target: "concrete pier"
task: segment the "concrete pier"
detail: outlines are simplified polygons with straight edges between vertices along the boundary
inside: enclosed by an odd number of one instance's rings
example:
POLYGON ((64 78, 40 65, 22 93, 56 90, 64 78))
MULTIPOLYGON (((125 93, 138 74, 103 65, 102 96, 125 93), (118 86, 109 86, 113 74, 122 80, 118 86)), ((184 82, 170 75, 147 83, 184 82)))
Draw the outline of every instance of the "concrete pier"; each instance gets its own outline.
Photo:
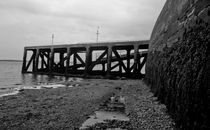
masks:
POLYGON ((61 45, 43 46, 33 46, 25 47, 24 50, 23 60, 22 73, 50 74, 54 75, 77 76, 91 76, 100 75, 108 78, 114 76, 120 77, 135 78, 141 78, 145 75, 141 72, 146 62, 147 57, 148 41, 126 41, 124 42, 104 42, 98 43, 76 44, 61 45))

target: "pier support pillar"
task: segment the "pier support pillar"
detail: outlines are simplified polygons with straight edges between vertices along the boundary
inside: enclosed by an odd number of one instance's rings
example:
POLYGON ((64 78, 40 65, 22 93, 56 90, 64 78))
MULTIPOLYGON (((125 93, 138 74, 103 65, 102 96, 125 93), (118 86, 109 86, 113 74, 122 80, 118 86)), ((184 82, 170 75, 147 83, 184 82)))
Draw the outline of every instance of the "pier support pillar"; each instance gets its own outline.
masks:
POLYGON ((50 51, 48 51, 47 54, 47 69, 49 70, 50 58, 50 51))
POLYGON ((102 63, 102 72, 105 73, 105 63, 102 63))
POLYGON ((77 52, 75 50, 73 57, 73 67, 74 65, 73 70, 74 70, 78 69, 76 68, 77 62, 76 54, 77 52))
POLYGON ((65 75, 68 75, 68 71, 70 62, 70 57, 71 53, 70 55, 71 51, 70 53, 70 48, 67 48, 67 58, 66 62, 65 75))
POLYGON ((143 56, 142 57, 142 52, 139 52, 138 63, 139 61, 138 66, 138 73, 141 73, 141 70, 143 66, 143 64, 141 60, 141 59, 143 56))
POLYGON ((49 72, 51 73, 53 71, 54 57, 54 48, 51 48, 50 58, 49 67, 49 72))
MULTIPOLYGON (((120 61, 119 61, 119 75, 121 75, 122 74, 122 64, 124 64, 122 63, 123 61, 122 59, 119 59, 120 61)), ((121 56, 121 53, 119 53, 119 56, 121 56)), ((117 53, 119 52, 116 51, 117 53)), ((120 58, 120 57, 119 58, 120 58)))
POLYGON ((45 63, 44 59, 44 57, 43 53, 45 52, 40 52, 41 60, 41 70, 45 69, 44 68, 44 61, 45 63))
POLYGON ((40 50, 38 49, 36 49, 35 61, 35 65, 34 72, 38 72, 39 62, 39 56, 40 50))
POLYGON ((91 69, 90 71, 91 67, 90 67, 92 60, 92 52, 90 47, 88 47, 90 46, 86 47, 86 55, 85 66, 85 70, 84 75, 86 76, 90 73, 91 69))
POLYGON ((36 64, 35 55, 36 57, 36 50, 33 50, 33 56, 34 54, 32 66, 34 66, 32 68, 32 72, 35 72, 36 64))
POLYGON ((127 70, 126 71, 127 75, 129 75, 131 70, 130 69, 130 55, 131 49, 127 49, 126 52, 127 50, 127 70))
POLYGON ((139 47, 138 46, 134 46, 134 68, 133 73, 134 75, 132 76, 136 77, 138 73, 138 59, 139 47))
POLYGON ((28 70, 26 70, 26 66, 27 54, 27 49, 24 48, 23 62, 22 69, 22 73, 24 73, 28 70))
POLYGON ((64 59, 63 61, 64 57, 64 53, 62 52, 60 52, 60 68, 64 68, 64 59))
POLYGON ((112 53, 112 46, 109 46, 108 49, 107 62, 107 77, 109 78, 111 74, 111 67, 112 53))

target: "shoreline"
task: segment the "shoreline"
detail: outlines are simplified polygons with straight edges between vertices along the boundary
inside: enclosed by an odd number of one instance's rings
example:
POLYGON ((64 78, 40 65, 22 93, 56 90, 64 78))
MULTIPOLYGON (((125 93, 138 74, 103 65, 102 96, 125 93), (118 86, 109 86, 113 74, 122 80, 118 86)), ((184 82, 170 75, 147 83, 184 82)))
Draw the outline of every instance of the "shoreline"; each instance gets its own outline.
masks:
MULTIPOLYGON (((119 95, 123 95, 125 98, 125 102, 126 114, 130 118, 133 129, 149 128, 153 129, 160 128, 167 128, 171 129, 175 126, 173 122, 166 112, 166 109, 164 105, 158 103, 158 102, 151 92, 149 92, 149 88, 145 86, 143 82, 139 80, 119 80, 97 79, 85 79, 80 82, 74 82, 74 84, 79 84, 74 87, 63 87, 52 89, 23 90, 19 94, 0 98, 0 128, 3 129, 69 129, 71 130, 79 128, 89 116, 99 109, 100 105, 108 99, 114 94, 119 95), (142 114, 142 109, 144 111, 142 114), (144 115, 144 118, 141 116, 144 115)), ((69 84, 73 82, 68 83, 65 84, 69 84)))
POLYGON ((0 60, 0 62, 24 62, 21 60, 0 60))
POLYGON ((22 91, 27 90, 45 89, 52 89, 66 87, 73 87, 78 85, 79 84, 75 84, 80 82, 84 79, 80 78, 74 78, 73 80, 73 78, 68 81, 62 81, 43 83, 39 82, 41 83, 31 85, 15 84, 15 86, 11 87, 0 87, 0 98, 3 97, 14 95, 16 95, 22 91))

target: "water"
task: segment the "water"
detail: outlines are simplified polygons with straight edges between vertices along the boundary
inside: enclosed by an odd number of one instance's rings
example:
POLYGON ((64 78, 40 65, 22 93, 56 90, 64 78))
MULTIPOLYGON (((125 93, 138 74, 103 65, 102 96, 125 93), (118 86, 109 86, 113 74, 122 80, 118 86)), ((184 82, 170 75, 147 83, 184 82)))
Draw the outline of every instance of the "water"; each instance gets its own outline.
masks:
MULTIPOLYGON (((98 111, 95 111, 93 115, 89 116, 89 118, 84 122, 80 128, 80 130, 93 129, 95 128, 93 127, 101 128, 102 130, 102 126, 104 130, 105 127, 104 126, 107 126, 111 125, 113 129, 113 127, 117 130, 121 130, 122 125, 128 125, 130 121, 129 117, 124 113, 125 111, 125 97, 124 97, 120 95, 113 95, 106 101, 103 104, 98 111), (127 122, 127 124, 123 124, 123 122, 127 122), (114 122, 119 122, 115 124, 114 123, 114 122), (101 122, 103 125, 100 126, 101 122), (109 122, 112 122, 110 125, 109 122)), ((107 128, 107 130, 108 130, 108 126, 107 128)))
MULTIPOLYGON (((0 97, 10 95, 17 94, 17 91, 20 89, 34 89, 47 88, 51 88, 64 87, 61 83, 60 85, 61 82, 72 81, 77 81, 82 79, 80 78, 67 78, 63 76, 52 76, 44 75, 26 74, 22 74, 21 72, 22 66, 22 62, 8 61, 0 61, 0 97)), ((144 67, 142 70, 144 74, 144 67)), ((68 87, 73 87, 71 86, 70 86, 68 87)))
POLYGON ((98 123, 106 123, 106 120, 112 120, 125 121, 129 121, 130 119, 123 113, 117 112, 101 111, 97 111, 93 114, 95 115, 90 116, 90 118, 82 124, 82 127, 80 127, 80 130, 86 129, 91 126, 93 126, 98 123))
POLYGON ((17 94, 19 89, 21 88, 28 89, 33 89, 48 88, 52 88, 63 87, 65 86, 61 84, 61 82, 72 81, 78 81, 82 79, 78 78, 68 78, 61 76, 52 76, 42 75, 26 74, 22 74, 21 72, 22 66, 22 62, 8 61, 0 61, 0 97, 10 95, 17 94))

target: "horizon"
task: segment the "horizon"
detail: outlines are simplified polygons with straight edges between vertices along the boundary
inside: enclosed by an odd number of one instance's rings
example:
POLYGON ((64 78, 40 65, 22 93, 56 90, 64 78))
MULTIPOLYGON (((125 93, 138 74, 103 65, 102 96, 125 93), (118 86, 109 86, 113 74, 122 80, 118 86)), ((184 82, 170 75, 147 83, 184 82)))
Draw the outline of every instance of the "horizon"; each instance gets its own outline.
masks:
POLYGON ((18 62, 22 62, 23 60, 11 59, 0 59, 0 61, 11 61, 18 62))

